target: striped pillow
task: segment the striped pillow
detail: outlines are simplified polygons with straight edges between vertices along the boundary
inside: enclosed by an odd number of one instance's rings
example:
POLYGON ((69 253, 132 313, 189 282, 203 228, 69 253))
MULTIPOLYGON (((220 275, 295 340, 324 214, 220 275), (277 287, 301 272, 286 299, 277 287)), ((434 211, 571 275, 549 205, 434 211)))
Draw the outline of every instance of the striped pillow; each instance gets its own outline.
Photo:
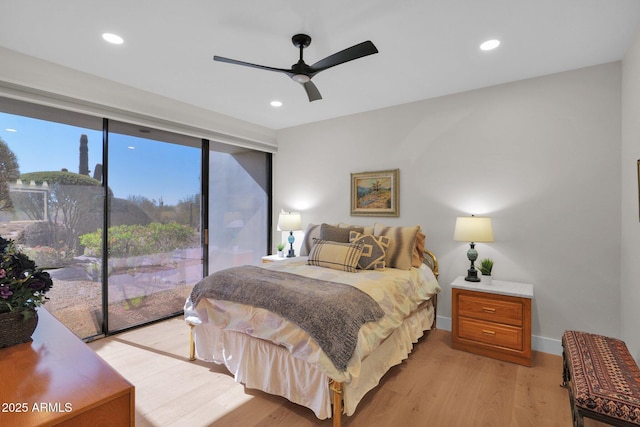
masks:
POLYGON ((426 238, 425 234, 420 230, 417 234, 412 260, 412 266, 418 268, 422 265, 423 261, 423 256, 424 250, 426 246, 426 238))
POLYGON ((392 226, 386 226, 376 223, 374 227, 374 234, 376 237, 385 236, 390 239, 389 247, 386 254, 386 266, 406 270, 411 269, 413 261, 413 253, 415 249, 417 236, 421 229, 419 225, 410 227, 392 226))
POLYGON ((389 238, 385 236, 376 237, 372 235, 367 235, 352 231, 350 233, 350 242, 363 242, 363 250, 358 263, 358 268, 367 270, 385 270, 385 261, 386 251, 389 245, 389 238))
POLYGON ((308 257, 307 264, 321 267, 325 267, 355 273, 357 265, 363 250, 363 245, 361 242, 351 243, 344 243, 321 240, 322 239, 314 239, 314 244, 308 257))

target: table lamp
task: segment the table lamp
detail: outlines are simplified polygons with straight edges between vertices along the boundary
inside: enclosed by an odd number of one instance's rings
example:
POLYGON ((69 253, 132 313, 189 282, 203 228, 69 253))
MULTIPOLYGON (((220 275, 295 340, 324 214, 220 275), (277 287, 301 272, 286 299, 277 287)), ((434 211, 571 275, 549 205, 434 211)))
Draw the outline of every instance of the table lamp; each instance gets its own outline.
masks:
POLYGON ((465 278, 466 281, 475 282, 479 282, 480 279, 474 266, 474 263, 478 256, 477 250, 475 248, 475 243, 480 242, 494 242, 491 222, 491 218, 487 217, 478 217, 473 216, 469 217, 457 217, 454 233, 454 240, 459 241, 470 242, 470 248, 467 253, 468 258, 470 262, 470 267, 465 278))
POLYGON ((289 231, 290 233, 288 239, 290 246, 287 257, 295 257, 295 253, 293 248, 293 244, 295 240, 293 235, 293 231, 297 231, 301 229, 301 218, 299 213, 289 212, 283 212, 279 214, 278 228, 283 231, 289 231))

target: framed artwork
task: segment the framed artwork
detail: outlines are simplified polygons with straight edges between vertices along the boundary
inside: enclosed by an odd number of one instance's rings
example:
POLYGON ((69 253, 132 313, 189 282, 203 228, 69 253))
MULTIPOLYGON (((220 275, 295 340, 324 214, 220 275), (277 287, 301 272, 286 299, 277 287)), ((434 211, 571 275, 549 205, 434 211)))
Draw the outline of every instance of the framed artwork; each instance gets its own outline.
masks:
POLYGON ((399 169, 371 172, 351 173, 351 216, 399 216, 399 169))

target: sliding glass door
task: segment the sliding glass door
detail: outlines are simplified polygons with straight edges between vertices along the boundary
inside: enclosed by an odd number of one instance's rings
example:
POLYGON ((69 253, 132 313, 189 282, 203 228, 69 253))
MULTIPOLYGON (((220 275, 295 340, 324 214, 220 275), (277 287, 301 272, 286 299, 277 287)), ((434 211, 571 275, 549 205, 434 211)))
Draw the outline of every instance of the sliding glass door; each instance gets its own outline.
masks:
POLYGON ((52 275, 54 284, 45 307, 81 338, 89 338, 118 331, 181 313, 192 287, 206 273, 237 265, 259 263, 269 248, 271 154, 159 130, 27 103, 0 97, 0 235, 15 240, 34 261, 52 275))
POLYGON ((256 264, 261 262, 261 257, 267 255, 268 237, 267 229, 269 206, 270 154, 248 151, 231 153, 209 150, 209 273, 226 268, 248 264, 256 264))
POLYGON ((81 338, 102 334, 102 284, 93 274, 94 258, 86 256, 81 239, 84 234, 97 232, 103 225, 102 144, 102 120, 69 113, 62 116, 52 115, 50 109, 0 99, 0 213, 0 235, 15 240, 29 257, 40 267, 48 270, 55 284, 47 294, 50 299, 44 306, 81 338), (52 120, 39 119, 35 117, 46 117, 52 120))
POLYGON ((202 278, 202 251, 200 235, 200 163, 201 157, 200 140, 132 125, 110 121, 108 136, 109 227, 106 234, 108 254, 107 260, 108 306, 108 329, 113 332, 181 312, 193 285, 202 278))

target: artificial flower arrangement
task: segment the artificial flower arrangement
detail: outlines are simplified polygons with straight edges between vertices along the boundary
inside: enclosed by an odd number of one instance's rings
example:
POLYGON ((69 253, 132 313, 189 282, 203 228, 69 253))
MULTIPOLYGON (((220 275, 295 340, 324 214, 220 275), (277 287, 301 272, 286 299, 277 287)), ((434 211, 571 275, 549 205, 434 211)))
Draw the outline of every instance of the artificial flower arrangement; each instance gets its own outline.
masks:
POLYGON ((26 255, 20 252, 14 241, 0 237, 0 313, 15 312, 20 312, 26 320, 35 315, 35 309, 50 299, 44 295, 50 290, 53 285, 50 275, 38 268, 35 263, 26 255))

